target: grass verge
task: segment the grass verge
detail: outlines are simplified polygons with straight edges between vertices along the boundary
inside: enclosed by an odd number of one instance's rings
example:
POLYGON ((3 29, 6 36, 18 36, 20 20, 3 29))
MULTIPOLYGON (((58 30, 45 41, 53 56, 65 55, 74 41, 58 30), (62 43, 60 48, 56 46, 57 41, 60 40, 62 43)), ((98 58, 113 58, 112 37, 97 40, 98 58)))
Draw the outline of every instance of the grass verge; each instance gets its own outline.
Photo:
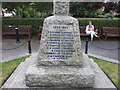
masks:
POLYGON ((97 59, 90 56, 89 57, 91 58, 95 61, 106 74, 111 80, 114 84, 116 87, 120 89, 120 81, 119 77, 120 77, 119 75, 120 65, 109 62, 97 59))
POLYGON ((21 62, 24 62, 26 58, 30 57, 28 56, 20 58, 17 59, 14 59, 14 60, 2 63, 0 63, 0 69, 1 67, 0 72, 0 85, 2 85, 11 74, 21 62))

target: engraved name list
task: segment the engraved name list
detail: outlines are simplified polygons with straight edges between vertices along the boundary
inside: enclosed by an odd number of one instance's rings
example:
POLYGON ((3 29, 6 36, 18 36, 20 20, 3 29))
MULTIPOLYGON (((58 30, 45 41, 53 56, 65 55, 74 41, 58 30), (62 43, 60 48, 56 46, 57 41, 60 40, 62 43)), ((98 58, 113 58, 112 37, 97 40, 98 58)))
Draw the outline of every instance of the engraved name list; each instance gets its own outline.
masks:
POLYGON ((47 35, 47 41, 46 39, 47 45, 46 43, 47 49, 45 53, 46 54, 48 58, 57 60, 60 59, 58 60, 63 59, 61 60, 65 59, 68 59, 72 57, 73 53, 74 52, 75 52, 73 45, 74 45, 74 39, 73 26, 71 25, 50 25, 49 28, 47 35))

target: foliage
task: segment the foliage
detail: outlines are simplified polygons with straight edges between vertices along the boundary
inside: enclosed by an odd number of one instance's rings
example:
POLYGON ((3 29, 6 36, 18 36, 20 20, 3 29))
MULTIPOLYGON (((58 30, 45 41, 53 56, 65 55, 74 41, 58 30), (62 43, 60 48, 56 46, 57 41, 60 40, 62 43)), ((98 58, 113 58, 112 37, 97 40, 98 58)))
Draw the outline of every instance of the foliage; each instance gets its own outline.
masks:
POLYGON ((30 14, 28 15, 32 17, 32 18, 36 16, 37 12, 34 8, 30 7, 29 7, 25 10, 30 14))
POLYGON ((41 13, 36 10, 35 9, 31 7, 27 7, 26 9, 21 9, 23 8, 18 7, 18 13, 17 11, 18 15, 19 15, 24 18, 44 18, 48 16, 48 14, 46 13, 41 13))
MULTIPOLYGON (((74 17, 93 17, 91 18, 96 17, 104 17, 102 18, 106 17, 105 14, 106 13, 110 13, 116 10, 118 12, 120 12, 120 1, 119 3, 115 2, 106 2, 108 3, 102 2, 74 2, 70 3, 70 5, 71 9, 70 7, 70 13, 73 14, 74 17), (103 7, 105 7, 105 11, 103 13, 101 10, 101 12, 97 10, 103 7)), ((112 18, 112 15, 111 16, 112 18)))
POLYGON ((12 11, 14 9, 18 11, 16 12, 19 18, 34 18, 32 17, 36 18, 34 17, 40 18, 44 18, 50 14, 51 14, 52 9, 53 7, 52 6, 52 2, 33 2, 33 4, 30 2, 6 2, 8 3, 4 2, 2 4, 2 8, 8 8, 8 11, 12 11))
POLYGON ((119 14, 115 16, 120 17, 120 1, 119 0, 116 11, 117 11, 118 14, 119 12, 119 14))
POLYGON ((76 11, 78 12, 80 17, 89 17, 89 12, 84 8, 80 8, 76 11))
POLYGON ((89 58, 92 58, 100 67, 107 75, 107 76, 111 77, 110 78, 117 87, 118 88, 120 89, 120 79, 117 77, 119 77, 118 74, 119 76, 118 71, 118 67, 120 70, 120 66, 116 64, 105 61, 104 61, 97 59, 96 59, 92 57, 89 58))
POLYGON ((2 2, 2 8, 8 8, 10 10, 17 9, 17 7, 21 7, 22 8, 30 6, 29 5, 29 3, 25 2, 2 2))
POLYGON ((40 11, 41 13, 46 11, 46 12, 52 11, 52 8, 53 8, 52 4, 54 4, 52 2, 32 2, 32 3, 31 2, 2 2, 2 8, 8 8, 9 10, 12 10, 12 9, 17 9, 17 7, 20 7, 20 8, 25 9, 26 7, 31 7, 37 10, 37 11, 40 11), (33 4, 32 4, 33 3, 33 4))
POLYGON ((119 14, 120 12, 120 1, 119 1, 117 6, 117 10, 116 10, 119 14))
POLYGON ((45 18, 49 15, 46 13, 40 13, 40 14, 42 18, 45 18))
POLYGON ((14 59, 14 60, 2 63, 0 63, 0 65, 1 69, 0 70, 1 70, 3 71, 0 71, 1 72, 3 73, 1 74, 0 75, 0 84, 1 84, 8 78, 6 77, 10 77, 9 76, 18 65, 22 62, 24 62, 25 59, 29 57, 30 56, 25 56, 27 57, 17 58, 19 59, 14 59))
POLYGON ((24 10, 23 13, 24 17, 28 18, 32 17, 31 16, 27 10, 24 10))
POLYGON ((117 2, 106 2, 108 3, 104 4, 105 8, 105 12, 104 10, 105 13, 110 13, 110 10, 114 10, 112 11, 116 10, 117 6, 117 2))
POLYGON ((21 16, 23 15, 23 9, 19 7, 17 7, 18 10, 17 13, 20 17, 21 16))
POLYGON ((103 15, 103 12, 97 10, 96 13, 98 15, 103 15))
POLYGON ((72 14, 68 14, 68 16, 74 16, 72 14))
POLYGON ((52 10, 53 12, 53 2, 35 2, 35 5, 31 6, 34 8, 38 11, 40 11, 40 13, 45 13, 49 14, 52 10))
POLYGON ((97 10, 96 13, 97 14, 96 17, 99 18, 106 18, 105 13, 101 11, 97 10))
MULTIPOLYGON (((103 15, 103 13, 98 11, 98 9, 99 9, 104 6, 105 8, 104 14, 105 13, 110 13, 110 10, 114 10, 112 11, 116 10, 119 14, 120 12, 120 0, 119 3, 113 2, 106 2, 108 3, 102 2, 71 2, 70 5, 70 14, 75 17, 104 17, 102 18, 107 17, 103 15)), ((42 18, 46 17, 47 14, 47 16, 51 15, 51 14, 53 10, 53 3, 51 2, 6 2, 8 3, 4 2, 3 3, 2 7, 4 8, 8 8, 10 10, 16 9, 18 12, 18 16, 21 17, 32 17, 37 18, 35 17, 42 18)))
POLYGON ((115 18, 114 17, 114 15, 109 13, 107 15, 106 13, 106 18, 111 19, 115 18))
POLYGON ((74 2, 70 3, 70 5, 71 9, 70 7, 70 13, 74 15, 72 16, 79 17, 97 17, 98 13, 97 15, 97 10, 102 7, 103 3, 104 2, 74 2))

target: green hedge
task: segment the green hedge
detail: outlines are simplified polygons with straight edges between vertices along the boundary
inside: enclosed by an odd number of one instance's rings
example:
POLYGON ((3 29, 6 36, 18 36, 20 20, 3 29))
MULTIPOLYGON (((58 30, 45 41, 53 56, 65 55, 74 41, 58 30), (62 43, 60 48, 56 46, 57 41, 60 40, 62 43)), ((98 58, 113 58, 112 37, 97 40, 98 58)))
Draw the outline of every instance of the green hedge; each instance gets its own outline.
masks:
MULTIPOLYGON (((40 18, 36 19, 37 18, 33 19, 3 19, 2 21, 2 25, 32 25, 33 29, 33 33, 37 31, 39 28, 39 26, 42 26, 43 24, 44 19, 38 19, 40 18)), ((94 23, 92 24, 99 27, 99 31, 100 29, 101 31, 103 26, 110 27, 120 27, 119 22, 120 24, 120 18, 119 20, 115 19, 78 19, 79 21, 79 25, 82 26, 86 26, 88 23, 88 21, 92 21, 94 23)))
POLYGON ((108 27, 120 27, 119 22, 120 24, 120 20, 116 20, 112 19, 114 20, 103 19, 103 20, 98 19, 96 20, 79 20, 79 25, 82 26, 86 26, 87 25, 89 21, 93 21, 92 22, 94 26, 98 26, 99 27, 99 31, 100 29, 101 31, 103 26, 108 27))

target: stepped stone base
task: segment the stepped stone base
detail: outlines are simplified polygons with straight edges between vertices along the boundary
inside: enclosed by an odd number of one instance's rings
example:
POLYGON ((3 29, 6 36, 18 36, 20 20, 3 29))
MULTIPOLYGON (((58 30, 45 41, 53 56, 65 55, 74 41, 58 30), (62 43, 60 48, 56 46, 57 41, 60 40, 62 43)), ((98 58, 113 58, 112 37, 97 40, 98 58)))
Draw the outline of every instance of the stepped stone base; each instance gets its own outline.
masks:
POLYGON ((26 85, 30 87, 36 86, 43 87, 62 87, 60 88, 69 87, 93 87, 95 82, 95 76, 94 72, 90 66, 86 59, 90 59, 84 56, 84 63, 82 69, 81 66, 38 66, 35 64, 31 65, 28 69, 25 76, 26 76, 26 85))
POLYGON ((32 86, 47 87, 58 87, 62 88, 69 87, 93 87, 94 85, 94 79, 95 75, 91 68, 86 67, 84 68, 75 67, 71 66, 53 67, 47 67, 45 66, 37 67, 33 65, 34 66, 30 66, 26 73, 26 82, 27 86, 32 86))
MULTIPOLYGON (((17 88, 22 89, 24 88, 25 90, 29 90, 30 87, 30 89, 31 90, 31 88, 35 88, 33 89, 39 88, 40 90, 44 90, 48 89, 50 90, 57 89, 59 88, 50 87, 52 88, 46 87, 31 87, 27 86, 26 83, 25 74, 28 74, 25 72, 29 72, 27 71, 31 69, 28 69, 31 67, 29 66, 34 67, 34 65, 36 62, 37 57, 37 53, 34 54, 33 53, 31 57, 26 59, 25 62, 21 63, 17 68, 8 79, 2 87, 3 90, 12 90, 17 88)), ((88 65, 86 66, 91 67, 95 74, 95 83, 93 88, 113 88, 116 90, 118 89, 115 89, 116 88, 109 79, 99 67, 93 60, 88 58, 87 55, 84 55, 84 59, 86 60, 84 66, 85 66, 88 65)), ((76 67, 76 71, 78 68, 80 67, 76 67)), ((70 88, 64 88, 65 90, 70 88)), ((80 88, 78 89, 73 89, 75 90, 79 90, 80 88)), ((69 71, 71 68, 73 67, 69 68, 69 71)), ((58 70, 54 70, 57 71, 58 73, 58 70)), ((61 90, 63 90, 62 87, 61 90)), ((41 68, 43 67, 38 67, 41 68)), ((71 79, 72 81, 72 76, 71 79)), ((84 68, 86 67, 82 67, 84 68)), ((90 89, 92 89, 91 87, 90 89)), ((52 70, 52 67, 51 68, 52 70)))

